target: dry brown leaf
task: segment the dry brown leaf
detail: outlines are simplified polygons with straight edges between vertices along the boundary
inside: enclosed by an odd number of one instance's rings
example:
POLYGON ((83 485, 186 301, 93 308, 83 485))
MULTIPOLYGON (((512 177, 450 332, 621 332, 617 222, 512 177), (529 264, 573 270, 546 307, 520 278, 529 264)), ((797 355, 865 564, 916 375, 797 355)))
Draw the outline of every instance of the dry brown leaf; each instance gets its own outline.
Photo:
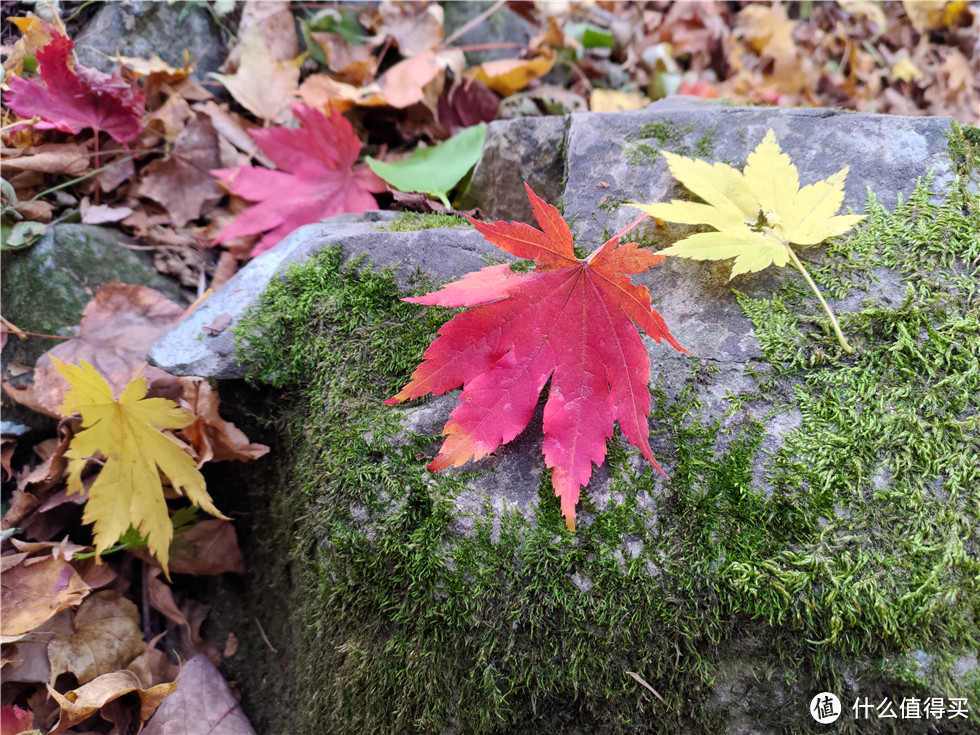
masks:
POLYGON ((144 689, 158 684, 175 681, 179 674, 180 667, 172 663, 167 655, 156 647, 159 641, 167 634, 163 631, 151 640, 145 643, 143 652, 128 664, 126 670, 136 674, 144 689))
POLYGON ((65 609, 25 635, 18 636, 16 640, 4 639, 4 652, 10 663, 3 666, 3 678, 5 682, 16 682, 44 684, 50 681, 50 666, 47 656, 48 643, 53 637, 70 635, 72 631, 71 610, 65 609))
POLYGON ((224 658, 229 658, 233 656, 237 653, 239 642, 238 638, 235 634, 230 632, 227 637, 224 649, 222 653, 224 658))
POLYGON ((249 125, 247 121, 239 115, 229 112, 224 106, 220 106, 212 101, 207 101, 193 106, 194 110, 203 112, 210 117, 213 126, 220 136, 225 139, 235 147, 267 168, 276 168, 275 164, 262 153, 255 142, 247 132, 249 125))
POLYGON ((88 552, 92 551, 93 547, 71 543, 66 535, 61 542, 45 541, 25 541, 15 538, 11 538, 11 543, 18 551, 30 554, 40 551, 49 552, 53 559, 62 559, 70 562, 75 554, 88 552))
POLYGON ((180 382, 183 387, 182 405, 193 413, 196 418, 193 423, 181 430, 181 434, 193 447, 199 458, 199 466, 208 461, 226 461, 236 459, 242 461, 257 459, 269 452, 269 446, 250 442, 245 434, 233 424, 221 418, 218 411, 221 399, 205 379, 198 377, 180 377, 180 382))
MULTIPOLYGON (((265 0, 261 2, 245 3, 237 32, 239 38, 246 39, 254 31, 258 33, 273 62, 282 62, 291 60, 299 55, 299 44, 296 29, 296 21, 291 10, 289 0, 265 0)), ((239 43, 229 54, 220 71, 227 73, 236 71, 239 67, 244 45, 239 43)))
POLYGON ((359 87, 335 80, 327 74, 319 73, 308 76, 300 86, 298 92, 300 96, 307 105, 319 109, 327 109, 332 104, 339 112, 344 113, 358 105, 360 100, 371 94, 376 94, 380 92, 380 88, 377 84, 373 84, 368 87, 359 87))
POLYGON ((145 118, 144 124, 161 132, 168 143, 173 143, 184 129, 186 122, 193 114, 189 102, 180 95, 172 93, 168 95, 164 103, 145 118))
POLYGON ((149 198, 164 206, 170 214, 176 226, 181 227, 201 216, 203 210, 220 200, 223 194, 221 189, 210 171, 220 166, 218 151, 218 136, 206 114, 199 112, 178 136, 173 150, 168 158, 152 162, 145 168, 137 194, 149 198))
POLYGON ((60 413, 56 413, 48 409, 40 403, 33 383, 23 386, 15 385, 5 377, 0 382, 0 387, 7 396, 16 404, 24 406, 36 412, 55 418, 61 418, 60 413))
POLYGON ((36 628, 62 610, 78 604, 89 594, 90 590, 70 564, 63 560, 48 557, 29 565, 25 562, 3 572, 0 582, 3 616, 0 622, 0 634, 7 636, 24 634, 36 628))
POLYGON ((409 58, 434 49, 442 43, 444 36, 444 9, 436 3, 419 3, 393 2, 385 0, 376 7, 368 7, 360 13, 359 19, 362 24, 377 34, 391 38, 403 57, 409 58))
MULTIPOLYGON (((190 623, 175 602, 173 594, 173 588, 168 584, 159 578, 163 570, 158 566, 148 567, 146 580, 150 604, 155 609, 178 625, 190 628, 190 623)), ((139 556, 142 550, 134 550, 135 554, 139 556)), ((151 558, 148 553, 145 558, 151 558)))
POLYGON ((139 612, 134 604, 112 589, 90 594, 77 609, 72 620, 73 630, 70 635, 56 637, 50 641, 47 652, 51 670, 51 684, 63 672, 73 673, 80 684, 84 684, 102 675, 123 668, 143 651, 143 643, 139 612))
POLYGON ((0 446, 0 469, 2 469, 2 478, 4 482, 12 477, 11 461, 18 443, 15 438, 3 437, 0 446))
POLYGON ((0 147, 4 168, 15 171, 31 171, 45 173, 62 174, 69 177, 78 176, 89 171, 90 152, 86 145, 75 143, 49 143, 42 146, 25 148, 14 148, 0 147))
POLYGON ((351 45, 339 35, 330 33, 310 32, 311 36, 321 49, 327 61, 327 66, 333 76, 342 82, 361 87, 373 81, 378 68, 378 60, 373 52, 374 44, 351 45))
POLYGON ((254 731, 223 677, 217 669, 204 655, 198 654, 189 660, 182 669, 180 684, 175 692, 161 704, 142 732, 142 735, 172 735, 176 733, 206 732, 210 735, 254 735, 254 731))
POLYGON ((86 196, 80 204, 80 209, 83 224, 102 224, 122 221, 131 215, 134 210, 128 207, 114 207, 107 205, 92 205, 86 196))
POLYGON ((227 573, 244 573, 243 557, 238 544, 236 532, 232 523, 221 519, 207 519, 197 523, 176 537, 172 546, 169 568, 172 573, 199 575, 213 575, 227 573))
POLYGON ((42 200, 27 201, 19 202, 15 208, 18 213, 26 220, 38 222, 46 223, 51 221, 54 208, 52 203, 42 200))
MULTIPOLYGON (((151 718, 162 702, 178 688, 177 681, 157 685, 143 690, 139 679, 135 673, 124 670, 103 675, 84 685, 62 695, 48 685, 48 692, 58 703, 61 708, 61 714, 57 724, 49 735, 63 732, 80 723, 124 695, 134 693, 138 695, 140 704, 139 713, 139 721, 145 722, 151 718)), ((185 732, 189 733, 199 731, 193 726, 185 732)), ((117 718, 119 713, 112 712, 113 717, 112 721, 117 718)))
MULTIPOLYGON (((184 310, 154 290, 144 286, 111 283, 101 287, 84 311, 78 336, 60 344, 38 359, 35 371, 35 384, 39 402, 53 412, 60 410, 69 383, 53 367, 50 355, 68 363, 82 359, 92 364, 116 391, 120 391, 133 379, 144 363, 147 352, 156 340, 163 336, 183 315, 184 310)), ((141 373, 150 380, 166 374, 150 366, 141 373)))
POLYGON ((285 123, 291 116, 290 106, 297 93, 302 57, 289 61, 273 61, 267 48, 258 32, 253 29, 246 38, 239 67, 234 75, 211 73, 210 75, 222 83, 237 102, 261 119, 276 123, 285 123))

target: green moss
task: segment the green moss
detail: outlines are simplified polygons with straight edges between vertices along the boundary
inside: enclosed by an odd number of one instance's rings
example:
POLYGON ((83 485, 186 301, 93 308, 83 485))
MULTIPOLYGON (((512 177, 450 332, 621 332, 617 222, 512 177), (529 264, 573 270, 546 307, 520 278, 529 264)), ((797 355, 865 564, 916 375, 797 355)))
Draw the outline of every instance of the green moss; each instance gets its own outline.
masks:
POLYGON ((409 231, 440 228, 466 228, 470 226, 464 218, 451 214, 404 212, 392 221, 379 225, 377 229, 387 231, 409 231))
POLYGON ((717 135, 717 125, 702 132, 693 145, 680 144, 682 140, 694 133, 696 126, 694 122, 680 128, 674 121, 664 120, 642 125, 635 136, 631 136, 622 144, 627 160, 631 165, 648 164, 653 163, 658 156, 660 150, 668 150, 679 155, 699 157, 712 157, 714 149, 714 142, 717 135))
MULTIPOLYGON (((719 732, 726 724, 706 695, 728 646, 750 634, 760 641, 760 677, 798 683, 802 691, 841 690, 842 665, 865 660, 861 692, 980 697, 980 684, 965 688, 950 675, 956 655, 977 645, 977 537, 980 503, 977 426, 980 350, 975 259, 980 256, 976 202, 959 187, 939 206, 924 185, 890 215, 871 201, 869 218, 852 238, 832 243, 813 277, 838 298, 874 283, 868 267, 882 264, 899 274, 906 298, 890 307, 871 303, 841 318, 858 351, 845 358, 806 291, 793 283, 767 299, 739 297, 770 363, 756 391, 730 397, 726 415, 708 421, 697 398, 714 379, 713 369, 698 364, 677 399, 656 388, 651 423, 658 458, 670 471, 665 482, 616 436, 609 443, 609 461, 591 487, 608 491, 608 501, 586 491, 577 534, 566 533, 546 471, 532 523, 516 509, 494 512, 488 498, 467 533, 460 532, 459 508, 479 472, 432 475, 424 468, 439 439, 402 430, 397 412, 382 403, 404 383, 448 313, 404 304, 390 276, 342 266, 339 250, 328 251, 273 286, 237 336, 250 345, 253 377, 289 389, 292 399, 280 412, 290 484, 272 489, 268 553, 288 556, 290 581, 289 671, 262 684, 261 717, 282 732, 569 732, 719 732), (765 464, 766 483, 755 472, 766 435, 761 413, 799 412, 800 424, 765 464), (925 672, 901 657, 915 648, 942 653, 925 672), (625 674, 635 671, 668 699, 665 707, 625 674)), ((801 693, 798 704, 755 715, 778 732, 816 732, 801 693)), ((255 602, 264 622, 282 627, 283 597, 266 595, 255 602)))

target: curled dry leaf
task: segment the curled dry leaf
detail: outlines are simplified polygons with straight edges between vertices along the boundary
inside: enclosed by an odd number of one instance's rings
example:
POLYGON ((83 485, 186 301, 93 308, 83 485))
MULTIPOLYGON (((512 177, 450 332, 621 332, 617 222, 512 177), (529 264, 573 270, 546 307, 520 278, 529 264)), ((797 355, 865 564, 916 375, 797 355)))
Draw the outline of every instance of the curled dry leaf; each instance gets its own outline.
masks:
POLYGON ((206 732, 210 735, 254 735, 254 730, 242 711, 241 706, 228 687, 227 683, 215 666, 201 653, 188 660, 182 669, 180 682, 175 692, 164 700, 143 731, 143 735, 172 735, 176 733, 206 732))
MULTIPOLYGON (((63 695, 48 685, 48 692, 58 703, 61 709, 59 720, 49 735, 63 732, 83 722, 93 715, 125 695, 135 693, 139 699, 139 722, 145 722, 151 718, 164 700, 177 690, 178 681, 160 684, 144 689, 137 675, 130 671, 124 670, 103 675, 63 695)), ((188 733, 201 731, 198 726, 192 726, 184 732, 188 733)))
POLYGON ((248 460, 257 459, 269 452, 269 446, 250 442, 245 434, 233 424, 221 418, 218 411, 221 399, 205 379, 197 377, 182 377, 178 379, 183 389, 182 402, 196 418, 192 423, 182 429, 181 434, 191 444, 198 456, 200 465, 208 461, 248 460))
MULTIPOLYGON (((261 2, 245 3, 237 33, 239 38, 248 39, 253 31, 258 34, 267 50, 270 58, 273 62, 286 62, 298 56, 300 52, 295 19, 288 0, 265 0, 261 2)), ((233 72, 239 68, 245 45, 240 43, 233 48, 221 68, 222 72, 233 72)))
POLYGON ((57 636, 49 642, 47 653, 51 669, 51 683, 62 673, 73 673, 80 684, 84 684, 100 676, 123 668, 143 651, 143 640, 140 628, 140 614, 135 605, 114 590, 104 590, 89 595, 76 610, 72 620, 73 631, 68 636, 57 636))
POLYGON ((397 46, 402 56, 408 58, 433 50, 442 43, 444 36, 444 12, 442 7, 435 3, 416 3, 392 2, 385 0, 376 7, 365 8, 358 19, 368 28, 377 34, 389 37, 397 46))
MULTIPOLYGON (((94 366, 100 375, 109 382, 113 392, 119 392, 130 382, 144 364, 148 349, 181 318, 184 310, 156 291, 144 286, 112 283, 102 286, 84 310, 80 330, 77 336, 54 347, 38 359, 35 371, 35 389, 39 402, 49 411, 59 411, 69 384, 54 368, 50 358, 56 358, 68 363, 84 360, 94 366)), ((143 375, 152 379, 164 377, 165 373, 155 368, 144 368, 143 375)))
POLYGON ((11 568, 4 568, 0 582, 3 616, 0 622, 0 633, 4 636, 15 636, 24 634, 38 627, 63 609, 78 605, 91 591, 68 561, 47 557, 28 565, 26 558, 11 568))
POLYGON ((165 636, 167 632, 163 632, 144 644, 143 652, 129 663, 125 669, 137 675, 143 689, 159 684, 178 680, 180 667, 172 663, 166 653, 156 647, 160 640, 165 636))

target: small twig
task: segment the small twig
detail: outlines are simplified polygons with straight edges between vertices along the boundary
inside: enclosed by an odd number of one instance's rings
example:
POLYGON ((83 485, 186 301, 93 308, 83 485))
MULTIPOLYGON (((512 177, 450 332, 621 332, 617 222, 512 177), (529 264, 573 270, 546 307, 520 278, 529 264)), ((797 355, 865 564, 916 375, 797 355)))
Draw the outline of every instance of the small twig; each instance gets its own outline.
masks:
POLYGON ((523 45, 515 42, 499 42, 497 43, 490 43, 478 44, 456 47, 459 50, 465 52, 518 48, 523 45))
POLYGON ((660 701, 669 708, 669 705, 665 699, 651 686, 640 676, 636 673, 627 671, 626 674, 630 676, 647 689, 660 701))
POLYGON ((257 618, 253 618, 257 625, 261 636, 268 646, 273 653, 278 653, 277 649, 272 645, 265 633, 260 623, 257 618))
POLYGON ((0 134, 6 133, 16 127, 32 125, 40 121, 41 117, 35 116, 29 120, 23 120, 0 127, 0 134))
POLYGON ((141 601, 142 605, 142 619, 144 638, 145 641, 149 641, 153 637, 150 630, 151 622, 151 614, 150 597, 148 585, 148 564, 144 561, 140 560, 142 575, 141 601))
POLYGON ((98 174, 115 164, 130 160, 135 156, 131 156, 119 160, 70 180, 43 191, 33 197, 29 201, 35 201, 54 192, 68 187, 85 180, 90 177, 98 174))
POLYGON ((26 340, 28 333, 25 332, 1 315, 0 314, 0 319, 9 332, 15 335, 22 340, 26 340))
POLYGON ((465 24, 444 40, 443 46, 447 47, 458 38, 481 23, 503 6, 506 4, 506 0, 498 0, 494 4, 465 24))
POLYGON ((854 351, 845 338, 840 328, 838 321, 813 280, 802 264, 798 257, 787 243, 785 246, 794 264, 804 277, 812 290, 815 294, 829 317, 835 333, 841 346, 846 353, 853 353, 854 351))

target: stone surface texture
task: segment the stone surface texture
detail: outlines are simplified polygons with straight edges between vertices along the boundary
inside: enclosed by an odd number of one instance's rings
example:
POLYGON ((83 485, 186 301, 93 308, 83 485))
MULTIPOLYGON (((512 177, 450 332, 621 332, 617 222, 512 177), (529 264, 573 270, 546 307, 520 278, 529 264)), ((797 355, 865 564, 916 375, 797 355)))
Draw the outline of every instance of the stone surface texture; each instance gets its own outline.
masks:
POLYGON ((154 53, 172 66, 179 68, 184 66, 184 51, 188 52, 189 61, 195 65, 194 74, 201 79, 206 79, 209 72, 217 72, 225 57, 218 28, 205 4, 156 2, 138 0, 131 2, 116 2, 104 3, 75 40, 77 57, 82 64, 110 73, 116 65, 109 57, 118 55, 148 59, 154 53))

